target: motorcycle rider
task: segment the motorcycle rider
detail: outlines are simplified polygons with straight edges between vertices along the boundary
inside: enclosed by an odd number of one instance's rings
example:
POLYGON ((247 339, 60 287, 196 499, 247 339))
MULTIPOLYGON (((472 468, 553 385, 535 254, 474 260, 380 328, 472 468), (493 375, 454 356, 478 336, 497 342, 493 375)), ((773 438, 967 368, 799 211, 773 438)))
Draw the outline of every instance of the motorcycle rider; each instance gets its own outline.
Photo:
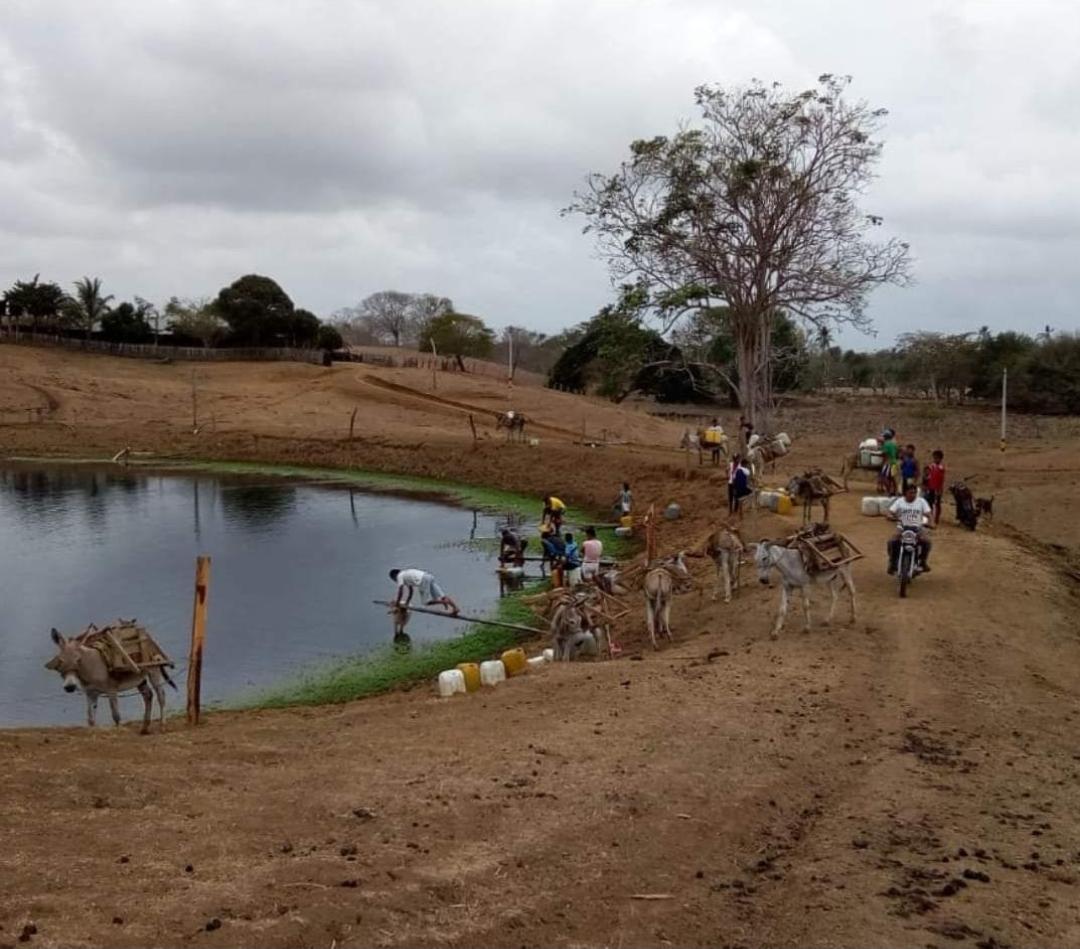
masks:
MULTIPOLYGON (((905 488, 903 496, 892 503, 886 515, 890 520, 898 522, 902 528, 915 530, 918 534, 920 553, 920 565, 923 572, 930 572, 928 558, 932 545, 923 519, 932 514, 932 509, 925 499, 918 496, 917 486, 910 482, 905 488)), ((896 572, 901 542, 898 533, 888 541, 888 572, 891 576, 896 572)))

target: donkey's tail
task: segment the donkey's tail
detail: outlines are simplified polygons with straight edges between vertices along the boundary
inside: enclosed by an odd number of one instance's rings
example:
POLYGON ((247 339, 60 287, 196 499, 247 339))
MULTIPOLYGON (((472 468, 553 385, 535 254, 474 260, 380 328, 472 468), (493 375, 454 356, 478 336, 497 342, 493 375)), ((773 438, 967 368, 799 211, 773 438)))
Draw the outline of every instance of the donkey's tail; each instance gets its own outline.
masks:
MULTIPOLYGON (((163 678, 174 690, 178 691, 178 687, 168 673, 166 665, 159 666, 163 678)), ((169 666, 175 667, 176 664, 170 663, 169 666)))

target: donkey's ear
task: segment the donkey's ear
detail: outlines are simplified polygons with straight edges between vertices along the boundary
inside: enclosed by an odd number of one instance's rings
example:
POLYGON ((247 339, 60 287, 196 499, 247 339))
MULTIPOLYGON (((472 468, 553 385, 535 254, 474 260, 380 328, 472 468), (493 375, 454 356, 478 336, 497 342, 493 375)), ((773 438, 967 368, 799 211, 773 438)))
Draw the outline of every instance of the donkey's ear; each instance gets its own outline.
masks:
POLYGON ((52 641, 58 646, 63 646, 66 641, 62 634, 55 628, 52 628, 50 633, 52 641))

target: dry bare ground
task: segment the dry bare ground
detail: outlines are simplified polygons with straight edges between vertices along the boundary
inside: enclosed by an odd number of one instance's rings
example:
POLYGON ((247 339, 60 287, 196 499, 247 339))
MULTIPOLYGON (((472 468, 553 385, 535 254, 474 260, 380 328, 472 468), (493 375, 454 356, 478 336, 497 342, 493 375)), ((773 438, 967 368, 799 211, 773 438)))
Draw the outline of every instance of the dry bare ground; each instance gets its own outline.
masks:
MULTIPOLYGON (((1042 422, 1000 457, 993 414, 858 402, 798 406, 781 418, 797 445, 778 477, 815 462, 838 468, 842 449, 886 420, 922 449, 942 446, 955 473, 979 475, 980 493, 996 493, 997 523, 974 534, 946 525, 939 533, 933 571, 901 602, 883 568, 884 522, 857 515, 858 491, 837 500, 835 520, 870 555, 855 567, 862 615, 856 625, 798 631, 795 612, 778 642, 767 638, 778 595, 746 575, 734 604, 714 604, 704 562, 694 568, 707 589, 676 600, 674 646, 623 660, 554 667, 481 695, 441 702, 423 688, 334 708, 210 716, 205 725, 140 739, 133 730, 33 729, 0 733, 7 778, 0 787, 0 944, 59 945, 613 945, 1080 945, 1080 824, 1074 808, 1080 771, 1076 565, 1080 526, 1069 506, 1080 465, 1074 422, 1042 422)), ((465 416, 506 407, 506 388, 491 380, 442 376, 435 394, 421 371, 250 365, 199 366, 201 398, 215 420, 190 433, 190 368, 0 348, 0 431, 7 453, 113 453, 124 444, 184 457, 253 458, 362 466, 455 478, 537 493, 557 488, 570 502, 604 508, 625 476, 641 501, 679 501, 688 516, 662 528, 661 547, 684 546, 705 534, 722 504, 723 478, 706 467, 684 478, 684 459, 673 449, 682 427, 599 402, 528 388, 515 393, 515 407, 538 420, 539 448, 501 444, 493 430, 474 447, 465 416), (583 420, 588 431, 616 433, 624 446, 575 446, 583 420), (358 404, 358 439, 347 444, 348 415, 358 404), (24 420, 39 405, 43 421, 24 420)), ((761 513, 747 533, 777 536, 793 521, 761 513)), ((644 621, 637 612, 622 634, 632 650, 643 643, 644 621)))

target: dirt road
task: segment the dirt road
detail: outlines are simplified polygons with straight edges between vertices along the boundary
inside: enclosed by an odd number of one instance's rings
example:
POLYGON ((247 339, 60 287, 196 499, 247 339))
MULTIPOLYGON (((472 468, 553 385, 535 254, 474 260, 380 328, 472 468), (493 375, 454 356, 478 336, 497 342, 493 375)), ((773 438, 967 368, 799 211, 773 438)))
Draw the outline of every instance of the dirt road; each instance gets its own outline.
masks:
MULTIPOLYGON (((442 702, 424 688, 334 708, 210 716, 204 726, 139 739, 133 729, 49 729, 0 733, 6 780, 0 786, 0 946, 115 945, 621 946, 625 945, 1024 946, 1080 944, 1080 821, 1074 809, 1080 776, 1078 586, 1048 554, 1004 526, 973 534, 947 525, 939 531, 933 569, 902 602, 882 567, 886 522, 859 516, 856 493, 834 500, 835 520, 870 556, 856 565, 860 618, 852 628, 841 605, 834 628, 800 632, 796 610, 779 641, 769 641, 778 595, 745 572, 738 600, 714 604, 705 563, 695 563, 707 591, 679 597, 674 613, 675 645, 632 659, 551 667, 487 693, 442 702)), ((627 471, 646 497, 679 499, 689 516, 663 529, 661 547, 683 546, 710 526, 722 485, 710 473, 682 482, 679 463, 634 445, 609 455, 558 443, 544 453, 579 498, 602 497, 613 470, 627 471)), ((832 457, 835 434, 807 435, 792 465, 832 457)), ((776 536, 792 523, 764 514, 750 530, 776 536)), ((497 457, 459 448, 463 471, 497 457)), ((640 645, 643 623, 636 612, 626 642, 640 645)), ((980 464, 978 447, 949 448, 980 464)))

